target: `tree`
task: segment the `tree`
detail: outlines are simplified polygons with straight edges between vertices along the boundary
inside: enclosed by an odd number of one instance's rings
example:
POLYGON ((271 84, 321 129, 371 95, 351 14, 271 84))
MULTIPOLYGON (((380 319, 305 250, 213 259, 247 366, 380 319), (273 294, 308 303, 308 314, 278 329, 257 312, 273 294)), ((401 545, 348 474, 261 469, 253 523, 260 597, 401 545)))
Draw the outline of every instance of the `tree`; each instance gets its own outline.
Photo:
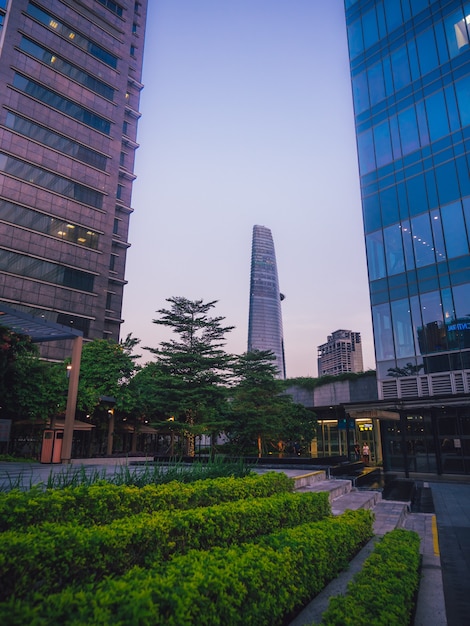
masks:
POLYGON ((291 396, 283 394, 284 382, 276 378, 277 369, 273 362, 276 357, 271 351, 252 351, 241 355, 234 366, 234 371, 238 378, 238 383, 232 391, 230 418, 231 422, 227 430, 230 438, 243 453, 249 452, 255 446, 260 457, 267 451, 269 443, 276 448, 283 442, 291 440, 299 441, 303 440, 310 441, 314 437, 315 427, 314 415, 300 405, 293 403, 291 396))
POLYGON ((65 408, 66 388, 65 368, 60 364, 54 364, 42 361, 36 344, 32 343, 30 338, 13 332, 5 328, 0 328, 0 401, 3 417, 14 420, 23 419, 34 420, 38 419, 45 420, 52 417, 65 408))
POLYGON ((84 344, 82 353, 77 403, 77 409, 89 415, 93 415, 99 427, 103 424, 104 418, 108 418, 108 438, 107 453, 112 454, 112 437, 114 429, 114 412, 125 408, 127 385, 136 368, 135 361, 136 357, 131 354, 132 349, 138 342, 129 335, 124 342, 118 343, 114 341, 105 339, 97 339, 84 344))
POLYGON ((169 309, 162 308, 157 311, 160 317, 152 321, 156 324, 168 327, 178 336, 167 341, 162 341, 159 348, 146 348, 155 355, 159 382, 163 385, 158 389, 162 399, 160 405, 168 419, 172 416, 183 425, 187 436, 188 447, 187 454, 193 457, 195 453, 195 435, 207 432, 213 436, 222 430, 224 425, 219 419, 226 397, 226 384, 230 376, 232 357, 224 351, 225 337, 234 327, 223 325, 224 317, 210 317, 209 313, 218 301, 205 302, 201 300, 192 301, 182 297, 173 297, 166 300, 171 305, 169 309))

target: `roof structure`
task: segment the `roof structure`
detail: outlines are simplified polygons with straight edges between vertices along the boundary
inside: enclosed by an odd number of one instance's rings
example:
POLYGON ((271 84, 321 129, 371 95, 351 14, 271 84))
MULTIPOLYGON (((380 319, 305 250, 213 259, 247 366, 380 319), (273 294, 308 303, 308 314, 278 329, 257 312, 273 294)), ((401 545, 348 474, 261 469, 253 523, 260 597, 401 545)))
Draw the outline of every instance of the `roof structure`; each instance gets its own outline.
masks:
POLYGON ((36 343, 69 339, 73 339, 84 334, 80 331, 72 328, 48 321, 43 318, 37 317, 17 310, 0 301, 0 325, 8 328, 18 334, 30 336, 32 341, 36 343))

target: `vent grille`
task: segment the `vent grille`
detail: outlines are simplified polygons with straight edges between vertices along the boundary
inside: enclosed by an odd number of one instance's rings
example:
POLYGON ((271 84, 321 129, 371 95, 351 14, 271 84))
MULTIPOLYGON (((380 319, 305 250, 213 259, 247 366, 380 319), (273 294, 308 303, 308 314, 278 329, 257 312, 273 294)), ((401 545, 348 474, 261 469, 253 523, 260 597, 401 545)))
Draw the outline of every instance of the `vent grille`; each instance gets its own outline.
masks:
POLYGON ((455 393, 464 393, 465 391, 463 375, 463 373, 459 372, 454 372, 454 377, 455 393))
POLYGON ((398 397, 397 383, 396 379, 391 381, 382 381, 382 393, 383 399, 389 399, 398 397))
POLYGON ((420 380, 420 389, 421 391, 420 395, 423 396, 429 396, 429 380, 427 376, 422 376, 424 377, 420 377, 419 382, 420 380))
POLYGON ((400 385, 401 397, 414 397, 418 396, 418 383, 417 378, 405 378, 400 381, 400 385))
POLYGON ((445 374, 443 375, 431 375, 432 395, 448 394, 452 394, 452 387, 450 374, 445 374))

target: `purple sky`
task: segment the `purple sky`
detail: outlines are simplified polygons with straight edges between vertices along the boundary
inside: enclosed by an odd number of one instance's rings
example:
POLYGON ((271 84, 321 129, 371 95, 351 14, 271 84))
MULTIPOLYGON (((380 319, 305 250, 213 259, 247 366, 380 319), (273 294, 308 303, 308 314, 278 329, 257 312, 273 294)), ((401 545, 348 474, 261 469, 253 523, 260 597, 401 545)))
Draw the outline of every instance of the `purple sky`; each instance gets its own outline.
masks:
POLYGON ((317 376, 317 348, 332 331, 342 328, 362 332, 365 369, 375 368, 364 245, 343 0, 149 0, 139 134, 131 226, 124 300, 122 338, 129 332, 154 348, 169 335, 165 329, 151 323, 158 309, 168 306, 164 299, 174 296, 219 301, 214 312, 236 327, 227 338, 227 350, 240 355, 247 350, 247 338, 252 228, 255 223, 270 228, 274 238, 281 291, 287 296, 282 305, 287 376, 317 376))

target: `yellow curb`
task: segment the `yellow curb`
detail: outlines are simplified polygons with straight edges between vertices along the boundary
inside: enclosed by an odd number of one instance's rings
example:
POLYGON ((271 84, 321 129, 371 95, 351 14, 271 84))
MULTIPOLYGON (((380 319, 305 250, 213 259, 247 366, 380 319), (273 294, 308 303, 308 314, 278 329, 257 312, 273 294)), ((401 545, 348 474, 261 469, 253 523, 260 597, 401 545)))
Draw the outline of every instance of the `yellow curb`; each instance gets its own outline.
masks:
POLYGON ((432 535, 433 539, 434 555, 436 556, 440 556, 439 545, 438 537, 437 524, 436 517, 434 514, 432 517, 432 535))

